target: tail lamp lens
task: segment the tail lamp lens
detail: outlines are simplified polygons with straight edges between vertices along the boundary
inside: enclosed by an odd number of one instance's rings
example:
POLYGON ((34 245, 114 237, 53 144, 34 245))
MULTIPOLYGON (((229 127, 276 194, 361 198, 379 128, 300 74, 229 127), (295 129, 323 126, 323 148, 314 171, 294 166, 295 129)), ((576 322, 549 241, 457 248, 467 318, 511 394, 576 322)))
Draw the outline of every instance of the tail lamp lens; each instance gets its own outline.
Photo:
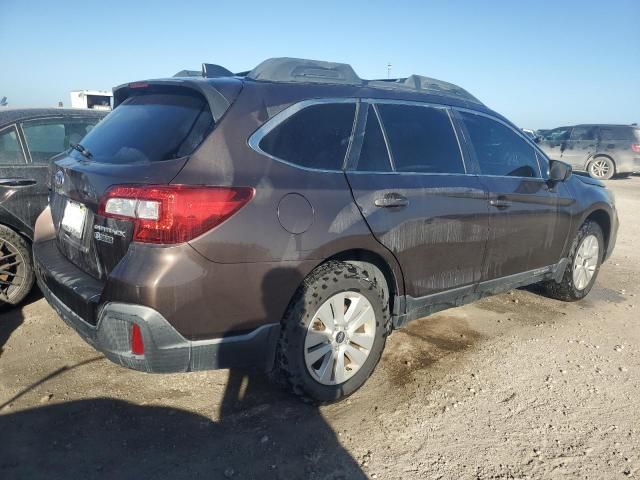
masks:
POLYGON ((635 153, 640 153, 640 144, 633 143, 631 146, 632 151, 637 152, 635 153))
POLYGON ((131 352, 136 355, 144 355, 144 345, 140 328, 137 324, 133 324, 131 330, 131 352))
POLYGON ((167 186, 143 185, 117 185, 108 190, 102 199, 99 208, 99 215, 109 218, 126 220, 134 222, 134 241, 146 243, 171 244, 186 242, 215 227, 229 218, 253 198, 254 189, 249 187, 200 187, 180 185, 167 186))

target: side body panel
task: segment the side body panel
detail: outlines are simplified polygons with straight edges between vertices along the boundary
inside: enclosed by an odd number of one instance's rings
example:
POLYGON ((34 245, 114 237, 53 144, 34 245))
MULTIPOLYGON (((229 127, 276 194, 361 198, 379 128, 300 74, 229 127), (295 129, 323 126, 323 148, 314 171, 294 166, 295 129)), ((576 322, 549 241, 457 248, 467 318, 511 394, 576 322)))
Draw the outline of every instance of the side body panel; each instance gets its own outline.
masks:
POLYGON ((561 258, 568 232, 568 223, 565 215, 559 216, 560 201, 557 189, 551 190, 544 179, 534 178, 502 177, 482 176, 480 178, 488 191, 492 210, 490 218, 489 236, 485 261, 483 268, 482 281, 490 280, 556 264, 561 258))

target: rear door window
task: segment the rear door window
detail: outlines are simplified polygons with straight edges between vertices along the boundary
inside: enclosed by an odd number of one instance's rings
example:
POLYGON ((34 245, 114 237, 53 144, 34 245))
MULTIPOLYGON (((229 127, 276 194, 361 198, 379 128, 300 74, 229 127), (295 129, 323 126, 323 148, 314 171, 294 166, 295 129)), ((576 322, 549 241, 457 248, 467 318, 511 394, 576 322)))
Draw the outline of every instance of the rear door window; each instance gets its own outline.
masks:
POLYGON ((33 163, 47 163, 51 157, 67 149, 73 144, 79 143, 83 138, 99 121, 99 117, 87 118, 79 118, 70 117, 66 118, 44 119, 35 120, 22 123, 23 131, 27 142, 27 146, 33 163))
POLYGON ((356 103, 324 103, 309 106, 290 116, 266 134, 259 144, 260 149, 272 156, 290 163, 307 168, 327 170, 338 170, 342 169, 353 128, 356 103))
POLYGON ((37 163, 46 163, 49 158, 65 150, 65 129, 62 118, 46 119, 32 121, 23 123, 22 127, 27 144, 27 147, 31 155, 32 162, 37 163))
POLYGON ((384 128, 387 134, 395 170, 399 172, 430 173, 466 173, 459 146, 448 114, 446 109, 415 105, 393 104, 386 104, 380 103, 378 107, 384 128))
POLYGON ((632 142, 636 140, 634 133, 632 128, 628 127, 620 126, 619 127, 615 126, 607 127, 602 126, 599 128, 600 132, 600 141, 630 141, 632 142))
MULTIPOLYGON (((143 91, 128 98, 117 107, 82 139, 81 145, 90 152, 92 161, 114 164, 134 164, 155 162, 183 157, 190 154, 198 147, 215 125, 208 103, 201 95, 185 90, 162 92, 153 90, 143 91)), ((85 159, 79 152, 73 151, 72 155, 80 159, 85 159)))
POLYGON ((459 112, 469 136, 478 164, 481 175, 528 177, 540 177, 540 172, 534 148, 510 128, 497 121, 487 117, 467 112, 459 112))
POLYGON ((357 165, 357 170, 365 172, 389 172, 392 170, 386 144, 384 138, 377 115, 373 106, 369 104, 363 141, 357 165))
POLYGON ((17 131, 13 125, 0 130, 0 165, 25 164, 25 160, 21 146, 18 140, 17 131))

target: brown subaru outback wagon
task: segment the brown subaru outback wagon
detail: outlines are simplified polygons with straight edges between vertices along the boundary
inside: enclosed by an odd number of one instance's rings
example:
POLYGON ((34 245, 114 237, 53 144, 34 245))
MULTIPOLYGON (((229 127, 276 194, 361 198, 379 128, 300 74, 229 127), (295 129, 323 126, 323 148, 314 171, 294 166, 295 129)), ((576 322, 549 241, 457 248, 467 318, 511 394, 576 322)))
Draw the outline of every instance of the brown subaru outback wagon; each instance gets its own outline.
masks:
POLYGON ((516 127, 456 85, 419 76, 387 81, 360 79, 349 65, 287 58, 267 60, 251 71, 235 75, 221 67, 205 64, 202 75, 130 83, 114 89, 115 109, 73 149, 58 156, 52 165, 50 206, 37 219, 34 252, 38 282, 51 306, 88 342, 120 365, 148 372, 172 372, 222 368, 259 368, 277 373, 298 393, 319 401, 332 401, 352 393, 368 379, 380 359, 388 333, 414 319, 515 287, 541 282, 552 297, 577 301, 590 291, 600 266, 614 248, 618 223, 612 195, 596 180, 571 174, 570 166, 550 159, 516 127))

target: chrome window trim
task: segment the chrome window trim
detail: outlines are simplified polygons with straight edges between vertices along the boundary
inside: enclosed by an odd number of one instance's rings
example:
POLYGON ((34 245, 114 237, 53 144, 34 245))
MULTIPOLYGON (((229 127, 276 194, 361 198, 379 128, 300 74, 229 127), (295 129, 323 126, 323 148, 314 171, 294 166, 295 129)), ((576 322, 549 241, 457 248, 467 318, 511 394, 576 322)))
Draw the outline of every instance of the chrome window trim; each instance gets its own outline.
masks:
MULTIPOLYGON (((374 171, 362 171, 350 170, 346 173, 353 174, 366 174, 389 175, 409 175, 413 176, 417 175, 426 176, 462 176, 477 177, 477 174, 469 173, 444 173, 412 172, 404 172, 390 171, 386 172, 374 171)), ((516 177, 505 177, 508 178, 518 178, 516 177)), ((525 178, 531 178, 530 176, 525 178)))
MULTIPOLYGON (((344 173, 345 169, 345 163, 352 146, 358 112, 358 103, 366 103, 373 106, 386 144, 387 150, 393 171, 386 172, 347 170, 351 174, 410 175, 447 175, 502 178, 536 180, 547 181, 542 172, 537 153, 541 150, 529 138, 507 123, 493 115, 473 109, 429 102, 414 101, 410 100, 382 99, 370 97, 363 98, 351 97, 338 97, 336 98, 321 98, 302 100, 291 105, 269 119, 253 133, 252 133, 246 143, 256 152, 283 164, 306 171, 330 173, 344 173), (376 105, 381 103, 428 107, 446 110, 448 114, 460 151, 465 173, 399 172, 395 170, 395 165, 385 129, 376 105), (303 109, 315 105, 333 103, 353 103, 357 105, 354 114, 354 125, 345 156, 342 169, 322 169, 302 166, 285 160, 267 153, 258 146, 261 140, 278 125, 303 109), (479 173, 468 173, 467 162, 458 133, 451 117, 453 110, 466 112, 488 118, 499 123, 508 128, 525 141, 536 152, 536 162, 538 166, 539 177, 532 177, 501 175, 486 175, 479 173)), ((470 141, 465 138, 464 142, 470 141)))
POLYGON ((371 105, 375 113, 377 121, 382 133, 386 148, 392 172, 396 172, 395 159, 394 159, 389 140, 386 130, 376 103, 371 103, 367 101, 367 105, 371 105))
POLYGON ((13 128, 16 138, 21 150, 23 157, 23 163, 19 163, 11 164, 13 163, 2 164, 0 165, 7 167, 21 165, 31 165, 30 159, 26 153, 26 147, 23 142, 21 137, 17 123, 13 123, 5 126, 0 128, 0 135, 6 130, 13 128))
POLYGON ((462 145, 459 138, 457 129, 453 119, 452 112, 451 108, 447 108, 447 112, 451 126, 454 132, 457 143, 459 148, 460 154, 462 160, 465 173, 466 175, 468 172, 465 156, 463 150, 462 145))
POLYGON ((359 102, 359 98, 323 98, 302 100, 291 105, 269 119, 253 133, 252 133, 247 141, 248 146, 258 153, 283 164, 303 170, 308 171, 330 173, 343 173, 346 161, 353 141, 354 131, 357 120, 357 107, 359 102), (260 143, 265 136, 286 120, 302 110, 308 107, 321 104, 344 104, 351 103, 355 104, 353 125, 345 155, 342 161, 342 167, 339 169, 325 169, 302 166, 272 155, 260 148, 260 143))
POLYGON ((506 176, 504 175, 486 175, 479 173, 480 176, 500 177, 509 178, 539 178, 544 180, 544 178, 537 155, 535 155, 536 151, 536 145, 524 133, 513 127, 501 119, 486 113, 462 107, 450 107, 454 110, 468 113, 485 117, 498 123, 499 123, 509 129, 522 139, 523 139, 528 146, 532 148, 535 156, 538 169, 539 177, 506 176))

